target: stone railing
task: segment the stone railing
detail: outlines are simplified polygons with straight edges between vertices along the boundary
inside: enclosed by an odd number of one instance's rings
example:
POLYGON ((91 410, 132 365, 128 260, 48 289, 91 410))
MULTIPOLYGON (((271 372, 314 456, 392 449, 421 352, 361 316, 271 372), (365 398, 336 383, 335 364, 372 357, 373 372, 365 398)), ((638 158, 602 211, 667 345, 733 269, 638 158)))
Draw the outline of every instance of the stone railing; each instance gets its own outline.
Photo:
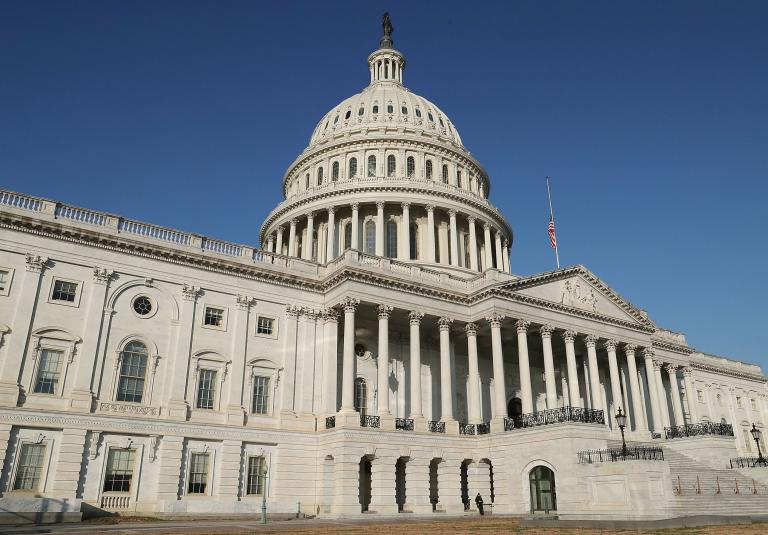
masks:
POLYGON ((558 408, 524 414, 504 419, 504 427, 505 431, 553 424, 567 422, 588 423, 593 424, 605 424, 603 410, 590 409, 577 407, 566 406, 558 408))
POLYGON ((606 462, 628 461, 632 460, 649 461, 664 461, 663 449, 659 447, 654 447, 636 446, 638 447, 617 448, 613 448, 602 450, 587 450, 578 452, 578 460, 579 464, 588 464, 606 462))
POLYGON ((100 508, 108 510, 125 510, 130 509, 130 495, 102 495, 100 502, 100 508))
POLYGON ((711 435, 720 436, 734 436, 733 428, 731 424, 718 423, 712 422, 703 422, 696 424, 688 424, 680 426, 664 427, 665 439, 670 439, 683 438, 697 436, 711 435))

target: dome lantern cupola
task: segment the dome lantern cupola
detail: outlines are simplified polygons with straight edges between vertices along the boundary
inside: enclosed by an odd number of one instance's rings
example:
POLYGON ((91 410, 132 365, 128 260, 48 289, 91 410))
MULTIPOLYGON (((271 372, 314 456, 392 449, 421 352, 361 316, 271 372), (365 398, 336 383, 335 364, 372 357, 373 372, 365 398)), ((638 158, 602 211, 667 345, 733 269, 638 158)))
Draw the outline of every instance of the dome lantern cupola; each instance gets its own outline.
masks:
POLYGON ((380 48, 369 55, 368 61, 371 80, 371 84, 379 82, 393 82, 403 84, 403 72, 405 65, 405 58, 400 52, 393 48, 393 41, 390 35, 394 30, 390 20, 389 14, 385 13, 382 19, 382 23, 383 35, 380 41, 380 48))

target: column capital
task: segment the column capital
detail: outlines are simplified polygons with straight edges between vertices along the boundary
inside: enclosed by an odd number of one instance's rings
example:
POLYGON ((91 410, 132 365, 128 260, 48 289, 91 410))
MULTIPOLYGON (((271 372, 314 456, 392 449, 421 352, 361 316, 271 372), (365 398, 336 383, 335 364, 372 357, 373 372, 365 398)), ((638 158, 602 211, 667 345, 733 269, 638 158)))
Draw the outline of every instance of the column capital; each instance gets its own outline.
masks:
POLYGON ((675 375, 679 366, 676 365, 671 363, 667 363, 664 367, 667 372, 670 376, 675 375))
POLYGON ((471 216, 467 216, 467 220, 469 225, 474 225, 475 221, 476 221, 476 217, 469 215, 471 216))
POLYGON ((655 353, 653 349, 648 347, 642 349, 642 351, 644 358, 649 359, 653 359, 655 353))
POLYGON ((654 370, 660 371, 664 364, 662 361, 654 359, 653 362, 653 366, 654 370))
POLYGON ((338 311, 333 307, 326 307, 320 310, 320 316, 326 323, 331 322, 335 323, 338 322, 338 311))
POLYGON ((567 330, 562 332, 562 336, 564 341, 567 343, 572 343, 576 340, 575 339, 578 334, 576 331, 572 330, 567 330))
POLYGON ((315 212, 313 211, 309 211, 305 213, 305 217, 309 220, 314 218, 315 212))
POLYGON ((450 218, 455 218, 457 214, 457 210, 453 209, 450 209, 447 211, 450 218))
POLYGON ((383 201, 376 201, 376 205, 377 209, 383 209, 385 205, 385 202, 383 201))
POLYGON ((401 206, 403 210, 408 209, 409 209, 411 203, 409 202, 403 202, 402 201, 401 206))
POLYGON ((293 218, 290 220, 290 224, 293 228, 294 227, 299 223, 298 218, 293 218))
POLYGON ((585 343, 588 348, 594 348, 596 345, 598 339, 596 336, 592 334, 587 334, 584 339, 585 343))
POLYGON ((320 313, 315 310, 310 308, 302 307, 300 317, 304 321, 314 321, 320 313))
POLYGON ((506 237, 503 241, 503 245, 505 248, 509 248, 510 244, 508 239, 506 237))
POLYGON ((389 319, 393 309, 392 305, 384 304, 379 304, 377 307, 377 314, 379 319, 389 319))
POLYGON ((345 313, 355 313, 358 306, 360 302, 358 299, 351 297, 345 297, 341 303, 345 313))
POLYGON ((331 206, 327 208, 329 214, 331 215, 335 213, 336 209, 334 206, 331 206))
POLYGON ((26 267, 26 271, 31 272, 35 272, 40 273, 45 268, 48 261, 48 257, 43 257, 39 255, 35 255, 28 253, 25 256, 26 267))
POLYGON ((419 311, 411 311, 409 314, 409 321, 410 325, 420 325, 422 320, 424 316, 424 313, 419 311))
POLYGON ((281 224, 276 227, 276 233, 283 233, 285 229, 285 226, 281 224))
POLYGON ((603 343, 603 347, 608 351, 615 351, 618 344, 618 341, 614 339, 608 339, 603 343))
POLYGON ((476 336, 477 332, 477 325, 474 323, 467 323, 465 326, 465 331, 468 337, 469 336, 476 336))
POLYGON ((505 316, 501 314, 495 312, 486 317, 486 321, 489 323, 492 328, 499 328, 502 322, 505 318, 505 316))
POLYGON ((484 230, 486 230, 490 232, 491 228, 491 224, 488 222, 483 222, 483 226, 484 230))
POLYGON ((539 328, 539 332, 540 334, 543 338, 545 337, 550 338, 555 329, 551 324, 544 324, 539 328))
POLYGON ((435 205, 431 204, 427 204, 426 206, 425 204, 425 208, 428 213, 430 212, 434 212, 435 208, 435 205))
POLYGON ((350 206, 353 211, 357 211, 359 208, 360 203, 358 202, 354 202, 350 204, 350 206))
POLYGON ((625 344, 624 345, 624 350, 626 354, 632 354, 634 357, 634 354, 637 348, 637 344, 627 343, 625 344))
POLYGON ((684 377, 689 377, 689 378, 693 376, 693 369, 690 367, 683 367, 682 369, 682 373, 684 377))
POLYGON ((198 296, 199 296, 201 291, 200 287, 189 285, 185 283, 182 287, 182 296, 185 301, 195 301, 198 296))
POLYGON ((301 312, 301 307, 294 305, 287 305, 286 308, 286 316, 290 319, 297 319, 301 312))
POLYGON ((530 321, 528 321, 524 319, 519 319, 515 322, 515 326, 518 334, 523 333, 527 333, 527 331, 530 325, 530 321))
POLYGON ((105 285, 112 279, 113 271, 109 269, 97 266, 93 266, 93 280, 95 284, 105 285))
POLYGON ((449 331, 454 320, 451 318, 443 316, 438 319, 438 324, 440 332, 441 331, 449 331))
POLYGON ((236 304, 238 309, 247 311, 251 305, 255 303, 255 299, 253 297, 239 294, 236 297, 236 304))

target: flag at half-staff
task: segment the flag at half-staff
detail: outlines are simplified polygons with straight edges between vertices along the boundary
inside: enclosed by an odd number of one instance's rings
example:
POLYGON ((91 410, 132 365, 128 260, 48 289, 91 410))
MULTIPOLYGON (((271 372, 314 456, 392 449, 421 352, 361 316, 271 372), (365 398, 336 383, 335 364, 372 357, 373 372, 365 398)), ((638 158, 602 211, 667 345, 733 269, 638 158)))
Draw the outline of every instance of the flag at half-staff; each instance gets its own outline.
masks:
POLYGON ((557 270, 560 268, 559 258, 559 254, 556 236, 555 228, 555 224, 552 205, 550 185, 550 177, 547 176, 546 179, 548 196, 550 212, 550 217, 548 227, 548 232, 551 248, 555 250, 557 270))

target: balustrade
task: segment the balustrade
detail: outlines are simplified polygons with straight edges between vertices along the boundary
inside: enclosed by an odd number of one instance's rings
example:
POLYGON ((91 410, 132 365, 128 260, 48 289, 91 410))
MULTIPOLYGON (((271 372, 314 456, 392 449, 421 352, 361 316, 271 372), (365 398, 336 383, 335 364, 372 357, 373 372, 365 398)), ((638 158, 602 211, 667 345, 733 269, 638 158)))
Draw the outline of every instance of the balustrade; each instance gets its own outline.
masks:
POLYGON ((331 416, 326 418, 325 423, 325 427, 326 429, 330 429, 335 428, 336 424, 336 418, 335 416, 331 416))
POLYGON ((380 428, 380 416, 374 416, 360 415, 360 426, 370 428, 380 428))
POLYGON ((427 427, 428 431, 435 433, 445 433, 445 422, 437 421, 427 421, 427 427))
POLYGON ((567 406, 558 408, 513 416, 504 420, 504 427, 505 431, 509 431, 517 429, 547 425, 566 422, 586 423, 595 424, 604 424, 604 412, 600 410, 576 407, 567 406))
POLYGON ((711 422, 702 422, 697 424, 687 424, 679 426, 665 427, 664 431, 666 440, 671 439, 705 435, 726 436, 734 436, 732 424, 711 422))
POLYGON ((100 502, 100 508, 108 510, 125 510, 130 508, 130 496, 124 495, 102 495, 100 502))
POLYGON ((664 461, 663 449, 659 447, 650 447, 636 446, 638 447, 617 448, 613 448, 602 450, 587 450, 578 452, 578 462, 581 464, 589 464, 601 462, 611 462, 635 460, 650 461, 664 461))
POLYGON ((414 420, 405 418, 395 418, 395 429, 399 430, 412 431, 414 430, 414 420))

